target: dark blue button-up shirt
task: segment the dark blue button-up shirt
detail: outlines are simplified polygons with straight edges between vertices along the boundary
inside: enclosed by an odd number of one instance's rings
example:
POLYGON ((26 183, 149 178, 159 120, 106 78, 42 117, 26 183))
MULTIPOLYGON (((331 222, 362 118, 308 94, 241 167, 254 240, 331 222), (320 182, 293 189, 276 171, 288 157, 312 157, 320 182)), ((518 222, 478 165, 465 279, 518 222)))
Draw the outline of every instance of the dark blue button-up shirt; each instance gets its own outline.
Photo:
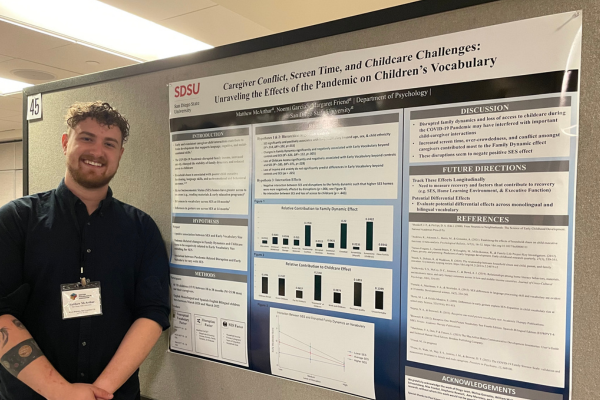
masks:
MULTIPOLYGON (((16 200, 0 208, 0 315, 10 314, 21 320, 52 365, 70 382, 93 383, 110 361, 132 323, 140 317, 154 320, 165 330, 169 325, 169 270, 166 249, 158 228, 149 215, 113 198, 111 190, 95 212, 89 215, 84 204, 61 182, 57 189, 16 200), (83 318, 62 320, 61 284, 78 282, 82 276, 101 283, 102 315, 83 318)), ((43 399, 0 366, 0 398, 4 400, 43 399)), ((129 400, 139 397, 139 382, 137 371, 115 394, 114 400, 129 400)))

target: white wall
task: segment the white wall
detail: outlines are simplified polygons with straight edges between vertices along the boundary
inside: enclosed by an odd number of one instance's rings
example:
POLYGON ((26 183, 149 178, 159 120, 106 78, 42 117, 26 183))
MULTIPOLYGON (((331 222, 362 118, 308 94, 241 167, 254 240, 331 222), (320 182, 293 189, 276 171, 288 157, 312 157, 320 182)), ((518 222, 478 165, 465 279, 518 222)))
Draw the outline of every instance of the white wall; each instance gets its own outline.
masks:
POLYGON ((0 206, 1 206, 14 199, 22 197, 23 193, 23 146, 22 142, 14 142, 12 143, 0 143, 0 206))

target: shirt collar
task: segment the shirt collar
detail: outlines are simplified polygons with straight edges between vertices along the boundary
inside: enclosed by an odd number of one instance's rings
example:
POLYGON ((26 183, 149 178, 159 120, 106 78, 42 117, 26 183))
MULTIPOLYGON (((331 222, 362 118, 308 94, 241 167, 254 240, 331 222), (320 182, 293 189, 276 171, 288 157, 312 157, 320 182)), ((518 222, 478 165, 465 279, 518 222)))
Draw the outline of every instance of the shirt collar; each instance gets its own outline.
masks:
MULTIPOLYGON (((56 190, 56 193, 61 200, 65 201, 67 205, 72 209, 80 199, 75 195, 71 191, 66 185, 63 178, 60 183, 56 190)), ((112 202, 113 198, 113 193, 111 188, 109 187, 107 192, 107 196, 100 203, 98 208, 101 212, 106 210, 112 202)))

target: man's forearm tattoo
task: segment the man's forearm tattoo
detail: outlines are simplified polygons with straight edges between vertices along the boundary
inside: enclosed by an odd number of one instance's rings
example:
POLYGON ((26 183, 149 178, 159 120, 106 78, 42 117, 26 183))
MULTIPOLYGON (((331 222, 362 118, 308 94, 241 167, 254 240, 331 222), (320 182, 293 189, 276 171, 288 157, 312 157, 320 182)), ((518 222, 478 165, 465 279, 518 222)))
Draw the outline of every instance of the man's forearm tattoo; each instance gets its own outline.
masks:
POLYGON ((24 330, 26 329, 24 325, 17 319, 16 318, 11 322, 18 328, 22 330, 24 330))
MULTIPOLYGON (((7 327, 1 327, 0 330, 0 343, 2 344, 2 348, 4 348, 8 342, 9 338, 9 331, 7 327)), ((22 330, 26 330, 25 326, 17 319, 15 317, 12 321, 14 325, 18 328, 22 330)))
POLYGON ((32 337, 20 343, 9 350, 8 350, 0 360, 0 362, 6 370, 16 377, 27 366, 36 359, 44 355, 32 337))
POLYGON ((8 330, 6 327, 2 327, 1 329, 0 327, 0 332, 2 345, 2 349, 8 342, 9 336, 8 330))

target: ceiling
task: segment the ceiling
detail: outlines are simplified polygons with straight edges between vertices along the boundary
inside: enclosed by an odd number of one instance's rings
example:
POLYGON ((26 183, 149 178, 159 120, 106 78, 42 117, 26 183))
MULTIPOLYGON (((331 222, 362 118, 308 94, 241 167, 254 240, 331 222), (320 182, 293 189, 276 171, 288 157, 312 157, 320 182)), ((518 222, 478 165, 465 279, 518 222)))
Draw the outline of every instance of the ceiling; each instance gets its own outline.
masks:
MULTIPOLYGON (((304 27, 411 2, 416 0, 305 0, 298 2, 278 0, 101 0, 105 3, 154 22, 216 47, 223 45, 304 27)), ((0 77, 34 84, 38 84, 126 66, 137 63, 128 59, 15 25, 0 21, 0 77)), ((0 96, 0 142, 22 139, 22 116, 23 102, 21 94, 0 96)))

